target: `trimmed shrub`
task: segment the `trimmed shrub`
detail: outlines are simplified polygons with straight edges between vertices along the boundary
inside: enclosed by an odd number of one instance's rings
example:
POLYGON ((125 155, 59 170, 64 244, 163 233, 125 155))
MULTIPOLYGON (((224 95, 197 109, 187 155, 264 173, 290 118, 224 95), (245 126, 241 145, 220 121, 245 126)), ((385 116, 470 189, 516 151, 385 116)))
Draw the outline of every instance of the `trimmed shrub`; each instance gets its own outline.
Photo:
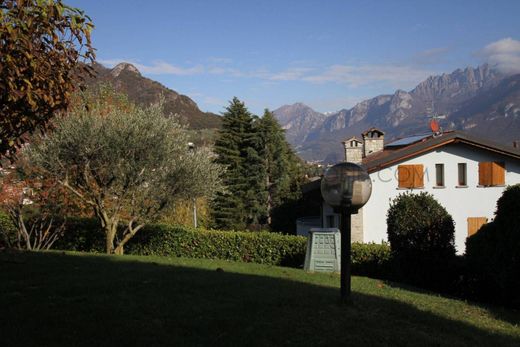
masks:
MULTIPOLYGON (((248 262, 295 267, 302 267, 305 258, 306 246, 306 238, 301 236, 286 235, 269 232, 238 232, 194 229, 189 227, 158 224, 146 226, 129 242, 126 250, 127 254, 217 259, 248 262)), ((104 240, 103 233, 96 220, 85 218, 75 218, 68 221, 67 226, 68 230, 63 237, 57 241, 54 248, 90 252, 104 252, 104 240)), ((353 243, 352 248, 352 274, 375 277, 381 277, 385 275, 390 255, 390 249, 388 244, 369 244, 353 243)))
POLYGON ((157 225, 150 225, 142 230, 133 241, 128 244, 128 253, 143 255, 152 255, 182 257, 219 259, 235 261, 251 262, 265 264, 298 267, 302 265, 304 261, 306 245, 306 238, 299 236, 284 235, 267 232, 236 232, 193 229, 179 226, 157 225))
POLYGON ((458 274, 455 270, 459 266, 454 266, 456 259, 454 241, 454 223, 450 214, 429 194, 423 192, 419 194, 401 194, 392 201, 387 217, 388 234, 394 265, 394 274, 398 280, 437 290, 446 291, 457 281, 458 274))
POLYGON ((16 239, 17 233, 16 227, 13 223, 8 215, 4 211, 0 211, 0 249, 10 247, 16 243, 16 239))
POLYGON ((497 202, 497 208, 494 221, 485 225, 475 234, 468 238, 466 242, 467 278, 467 286, 468 294, 478 299, 504 304, 520 308, 520 195, 520 183, 507 188, 497 202))
MULTIPOLYGON (((259 263, 295 267, 302 267, 305 258, 306 246, 306 238, 301 236, 285 235, 269 232, 242 232, 193 229, 179 226, 156 225, 145 228, 128 247, 128 252, 134 254, 219 259, 259 263)), ((376 277, 383 275, 390 258, 390 247, 386 244, 367 244, 353 243, 352 248, 352 274, 376 277)))
POLYGON ((388 239, 390 243, 392 252, 400 254, 404 253, 409 254, 429 254, 437 256, 442 256, 447 255, 451 256, 455 254, 454 237, 454 224, 453 220, 444 207, 437 202, 432 195, 423 192, 419 194, 402 194, 393 200, 387 215, 388 239))
POLYGON ((352 264, 352 273, 355 275, 365 276, 377 278, 384 278, 388 277, 391 257, 391 253, 389 245, 385 243, 380 244, 372 243, 365 244, 361 243, 353 243, 351 248, 352 250, 351 258, 352 264))

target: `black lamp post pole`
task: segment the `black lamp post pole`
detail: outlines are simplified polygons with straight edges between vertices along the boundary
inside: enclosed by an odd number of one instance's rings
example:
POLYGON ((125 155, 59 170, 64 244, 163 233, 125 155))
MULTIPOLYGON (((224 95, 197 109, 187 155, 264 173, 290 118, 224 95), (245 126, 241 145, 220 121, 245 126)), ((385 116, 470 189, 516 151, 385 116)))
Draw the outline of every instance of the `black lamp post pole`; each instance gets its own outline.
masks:
POLYGON ((351 212, 350 205, 345 205, 341 207, 341 262, 340 285, 340 295, 341 303, 352 303, 351 294, 351 212))

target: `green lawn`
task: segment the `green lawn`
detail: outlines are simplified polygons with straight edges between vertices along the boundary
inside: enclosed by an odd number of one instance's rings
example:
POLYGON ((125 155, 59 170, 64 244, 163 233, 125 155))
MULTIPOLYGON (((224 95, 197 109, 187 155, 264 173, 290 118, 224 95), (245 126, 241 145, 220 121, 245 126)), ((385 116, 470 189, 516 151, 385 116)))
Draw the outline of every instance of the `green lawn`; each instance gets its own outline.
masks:
POLYGON ((338 306, 338 275, 308 274, 301 270, 268 266, 220 261, 125 256, 117 257, 72 253, 0 253, 0 345, 5 346, 179 346, 185 345, 222 346, 334 345, 400 345, 495 346, 520 345, 520 313, 497 308, 487 308, 361 277, 353 277, 354 307, 338 306))

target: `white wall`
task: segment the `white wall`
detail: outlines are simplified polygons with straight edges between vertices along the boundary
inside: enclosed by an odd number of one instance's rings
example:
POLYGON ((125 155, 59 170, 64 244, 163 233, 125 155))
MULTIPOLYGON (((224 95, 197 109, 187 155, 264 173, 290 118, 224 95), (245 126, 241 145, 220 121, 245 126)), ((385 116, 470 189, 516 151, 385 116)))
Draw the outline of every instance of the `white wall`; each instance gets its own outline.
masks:
POLYGON ((467 235, 467 217, 486 217, 492 221, 496 207, 496 202, 506 187, 478 187, 478 163, 482 161, 504 161, 506 170, 505 184, 509 185, 520 183, 520 160, 515 160, 508 157, 500 156, 491 152, 460 144, 451 144, 432 151, 415 158, 403 161, 395 165, 370 175, 373 186, 371 198, 363 209, 364 217, 364 242, 380 242, 387 239, 386 226, 386 216, 390 201, 401 193, 408 191, 419 192, 424 191, 433 194, 440 203, 453 216, 455 223, 455 244, 459 253, 463 253, 465 249, 465 242, 467 235), (425 172, 424 177, 424 189, 398 189, 397 168, 399 164, 423 164, 425 172), (435 164, 444 164, 445 188, 435 189, 435 164), (455 188, 458 184, 458 163, 467 163, 467 188, 455 188))

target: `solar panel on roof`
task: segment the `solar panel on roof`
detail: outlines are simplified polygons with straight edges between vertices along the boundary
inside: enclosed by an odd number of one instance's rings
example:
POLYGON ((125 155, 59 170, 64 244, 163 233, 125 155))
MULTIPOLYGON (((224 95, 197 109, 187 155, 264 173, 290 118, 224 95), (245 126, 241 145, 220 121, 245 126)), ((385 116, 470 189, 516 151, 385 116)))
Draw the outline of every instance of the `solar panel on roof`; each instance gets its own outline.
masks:
POLYGON ((430 134, 416 135, 399 139, 390 143, 386 145, 386 147, 403 146, 412 144, 430 136, 431 136, 431 132, 430 134))

